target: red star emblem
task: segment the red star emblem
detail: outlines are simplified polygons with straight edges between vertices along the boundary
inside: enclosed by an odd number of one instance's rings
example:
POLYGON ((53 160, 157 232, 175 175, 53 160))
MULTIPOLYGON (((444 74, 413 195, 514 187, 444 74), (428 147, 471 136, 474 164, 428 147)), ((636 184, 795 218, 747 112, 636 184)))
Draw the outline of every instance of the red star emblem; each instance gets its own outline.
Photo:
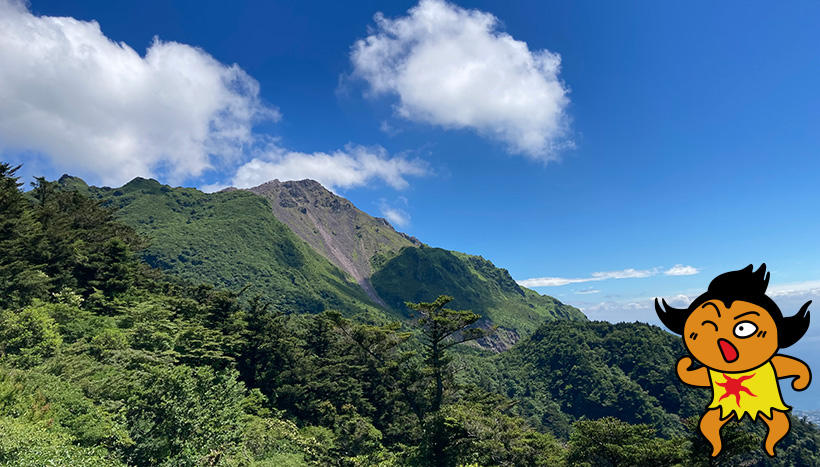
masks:
POLYGON ((735 395, 737 404, 739 407, 740 393, 741 391, 745 392, 754 397, 758 397, 747 388, 742 385, 743 381, 752 378, 755 374, 743 376, 736 379, 723 374, 726 379, 724 383, 718 382, 715 383, 721 386, 727 391, 720 397, 719 401, 731 395, 735 395))

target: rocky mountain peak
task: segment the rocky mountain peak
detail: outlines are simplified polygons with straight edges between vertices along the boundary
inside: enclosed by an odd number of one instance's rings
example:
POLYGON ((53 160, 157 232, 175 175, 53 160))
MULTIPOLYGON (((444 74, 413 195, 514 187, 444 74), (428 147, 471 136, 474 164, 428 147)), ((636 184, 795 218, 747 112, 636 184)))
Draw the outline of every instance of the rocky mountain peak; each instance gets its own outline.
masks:
POLYGON ((298 181, 285 181, 273 180, 248 190, 268 199, 276 217, 327 259, 352 276, 375 302, 385 305, 368 281, 373 272, 373 258, 393 257, 402 248, 422 245, 418 240, 394 229, 386 219, 373 217, 356 208, 350 201, 333 193, 314 180, 307 179, 298 181))

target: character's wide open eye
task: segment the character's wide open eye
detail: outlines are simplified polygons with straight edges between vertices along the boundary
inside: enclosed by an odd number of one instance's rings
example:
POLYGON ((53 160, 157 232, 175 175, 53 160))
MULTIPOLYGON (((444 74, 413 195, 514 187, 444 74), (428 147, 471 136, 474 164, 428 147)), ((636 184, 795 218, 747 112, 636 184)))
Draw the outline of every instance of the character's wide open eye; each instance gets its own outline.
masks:
POLYGON ((733 331, 735 336, 742 338, 746 338, 754 334, 758 330, 757 326, 753 323, 749 321, 743 321, 736 324, 733 331))

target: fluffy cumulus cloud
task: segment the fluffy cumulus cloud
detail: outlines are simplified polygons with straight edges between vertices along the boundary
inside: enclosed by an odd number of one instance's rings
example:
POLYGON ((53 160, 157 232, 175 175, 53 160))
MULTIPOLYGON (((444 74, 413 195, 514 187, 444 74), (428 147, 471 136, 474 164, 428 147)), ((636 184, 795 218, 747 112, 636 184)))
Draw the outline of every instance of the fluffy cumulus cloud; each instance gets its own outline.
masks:
POLYGON ((527 44, 499 30, 499 20, 491 14, 476 10, 467 10, 440 0, 423 0, 404 17, 389 19, 380 14, 375 17, 376 27, 372 34, 354 44, 351 53, 354 76, 366 80, 374 94, 393 94, 398 96, 397 113, 405 118, 450 128, 468 128, 506 143, 512 152, 521 153, 543 160, 555 159, 556 150, 571 143, 566 139, 567 121, 565 110, 568 103, 567 90, 558 77, 560 69, 560 55, 546 50, 530 50, 527 44))
POLYGON ((256 186, 273 179, 288 180, 313 179, 330 189, 347 188, 361 186, 380 180, 397 189, 405 188, 408 184, 406 177, 424 175, 427 171, 426 164, 419 160, 388 155, 386 150, 380 147, 367 147, 355 145, 348 145, 344 149, 329 153, 321 152, 309 153, 295 152, 276 146, 266 149, 262 154, 241 166, 233 177, 232 184, 237 187, 244 188, 256 186))
POLYGON ((188 45, 155 39, 143 57, 125 44, 112 41, 103 34, 98 23, 66 17, 35 16, 20 2, 0 0, 0 151, 25 151, 44 155, 58 168, 98 177, 102 183, 117 185, 136 176, 152 176, 161 170, 171 182, 199 175, 205 170, 237 162, 245 146, 253 143, 252 124, 259 119, 277 119, 278 113, 260 103, 258 83, 236 65, 224 65, 200 49, 188 45))

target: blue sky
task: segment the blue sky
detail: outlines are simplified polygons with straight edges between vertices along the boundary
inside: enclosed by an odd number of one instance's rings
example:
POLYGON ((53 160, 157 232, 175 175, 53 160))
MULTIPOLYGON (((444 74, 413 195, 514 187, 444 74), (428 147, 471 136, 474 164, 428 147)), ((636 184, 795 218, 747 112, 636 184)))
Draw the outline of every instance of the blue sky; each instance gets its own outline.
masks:
MULTIPOLYGON (((703 291, 715 274, 766 261, 784 313, 792 314, 804 300, 820 295, 820 251, 817 247, 820 153, 820 28, 817 2, 513 2, 173 2, 33 1, 28 5, 0 0, 2 63, 0 71, 0 150, 4 159, 24 163, 23 175, 55 178, 66 171, 95 184, 119 184, 137 175, 154 177, 165 183, 212 189, 227 185, 258 184, 268 178, 317 178, 370 214, 389 217, 396 227, 434 246, 482 255, 539 291, 579 307, 594 319, 655 321, 650 297, 664 296, 680 304, 703 291)), ((820 350, 820 332, 815 324, 794 352, 820 350)))

